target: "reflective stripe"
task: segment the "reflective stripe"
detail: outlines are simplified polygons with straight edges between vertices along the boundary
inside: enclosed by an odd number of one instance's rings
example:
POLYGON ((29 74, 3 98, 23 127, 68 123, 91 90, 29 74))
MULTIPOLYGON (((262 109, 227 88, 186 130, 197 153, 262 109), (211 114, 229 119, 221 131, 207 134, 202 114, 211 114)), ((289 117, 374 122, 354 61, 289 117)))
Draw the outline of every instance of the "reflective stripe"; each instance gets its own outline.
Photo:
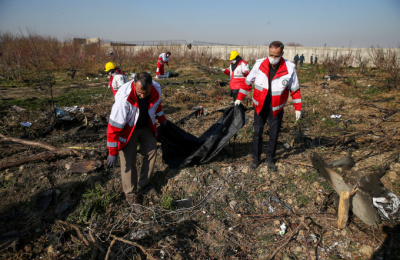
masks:
POLYGON ((161 116, 164 115, 164 112, 162 111, 158 113, 155 114, 159 117, 161 116))
POLYGON ((259 105, 259 102, 254 99, 254 96, 252 99, 253 103, 257 106, 259 105))
POLYGON ((244 76, 242 75, 234 75, 234 78, 244 78, 244 76))
POLYGON ((240 88, 239 93, 241 93, 246 95, 250 92, 242 89, 241 90, 240 88))
POLYGON ((124 143, 128 140, 124 138, 123 139, 120 135, 119 137, 119 141, 123 142, 124 143))
POLYGON ((249 81, 246 79, 245 83, 250 86, 252 83, 252 81, 249 81))
POLYGON ((283 93, 281 91, 272 91, 272 96, 279 96, 283 93))
POLYGON ((298 91, 296 90, 300 89, 300 85, 298 85, 294 88, 291 88, 291 91, 298 91))
POLYGON ((112 126, 116 127, 120 129, 123 129, 124 127, 124 125, 116 122, 114 121, 110 118, 109 120, 109 124, 112 126))
POLYGON ((130 127, 133 127, 134 123, 135 122, 131 120, 127 122, 130 127))
POLYGON ((255 85, 255 89, 256 89, 262 92, 263 91, 263 87, 258 85, 255 85))
POLYGON ((118 142, 108 142, 107 140, 107 147, 118 147, 118 142))
POLYGON ((292 99, 293 103, 301 103, 301 99, 293 99, 293 101, 292 99))
POLYGON ((286 102, 281 105, 277 107, 274 107, 272 108, 274 112, 275 111, 279 110, 284 107, 286 102))

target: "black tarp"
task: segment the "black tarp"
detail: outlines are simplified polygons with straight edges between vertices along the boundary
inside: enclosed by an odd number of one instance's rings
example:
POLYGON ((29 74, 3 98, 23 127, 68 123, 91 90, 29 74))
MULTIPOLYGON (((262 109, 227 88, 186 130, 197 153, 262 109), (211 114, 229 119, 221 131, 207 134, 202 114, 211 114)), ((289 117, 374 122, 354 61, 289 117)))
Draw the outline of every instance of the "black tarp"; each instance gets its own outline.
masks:
POLYGON ((182 167, 189 164, 203 164, 208 162, 220 152, 221 150, 228 142, 246 123, 248 119, 245 113, 245 107, 241 106, 232 106, 221 111, 223 114, 211 127, 198 138, 192 134, 188 133, 170 121, 159 131, 158 140, 162 145, 163 161, 171 168, 175 168, 182 167))

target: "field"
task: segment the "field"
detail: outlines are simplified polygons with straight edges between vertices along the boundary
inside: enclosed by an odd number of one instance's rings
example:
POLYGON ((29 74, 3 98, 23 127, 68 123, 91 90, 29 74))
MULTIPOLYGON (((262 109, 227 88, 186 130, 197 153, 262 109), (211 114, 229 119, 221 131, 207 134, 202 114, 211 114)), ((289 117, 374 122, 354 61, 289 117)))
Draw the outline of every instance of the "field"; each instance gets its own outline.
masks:
MULTIPOLYGON (((0 87, 1 144, 0 153, 0 254, 3 259, 53 258, 96 259, 349 259, 396 259, 400 255, 399 214, 394 215, 392 220, 383 220, 377 229, 371 228, 352 213, 345 229, 337 229, 337 204, 339 199, 335 191, 313 166, 310 157, 317 152, 326 162, 344 157, 351 148, 356 165, 350 170, 331 167, 350 184, 355 185, 362 176, 384 171, 382 182, 386 189, 400 196, 400 133, 400 96, 396 87, 391 87, 391 76, 381 69, 345 67, 329 72, 330 81, 322 79, 328 74, 327 67, 306 65, 297 69, 301 86, 303 110, 302 119, 296 123, 291 99, 287 103, 277 150, 277 173, 270 173, 264 161, 255 171, 250 170, 254 110, 250 102, 245 102, 249 121, 211 163, 171 169, 164 163, 159 148, 153 183, 158 192, 145 195, 142 205, 132 208, 126 203, 121 186, 119 166, 110 169, 104 166, 107 155, 106 132, 108 118, 114 99, 107 87, 108 79, 98 71, 78 72, 73 79, 56 70, 49 78, 23 81, 4 80, 0 87), (67 112, 70 119, 54 119, 53 104, 61 108, 77 106, 83 111, 67 112), (279 234, 282 223, 288 228, 284 234, 279 234), (50 145, 58 150, 50 150, 41 144, 50 145), (23 126, 20 122, 30 122, 31 126, 23 126)), ((211 64, 199 59, 174 61, 172 56, 169 70, 179 73, 179 77, 157 80, 162 86, 162 103, 168 120, 175 122, 192 112, 194 107, 202 106, 209 112, 202 117, 190 119, 182 128, 196 136, 201 136, 222 114, 216 110, 233 105, 229 92, 228 77, 218 69, 228 65, 227 61, 215 60, 211 64)), ((155 63, 148 67, 154 76, 155 63)), ((268 139, 266 124, 264 134, 264 142, 268 139)))

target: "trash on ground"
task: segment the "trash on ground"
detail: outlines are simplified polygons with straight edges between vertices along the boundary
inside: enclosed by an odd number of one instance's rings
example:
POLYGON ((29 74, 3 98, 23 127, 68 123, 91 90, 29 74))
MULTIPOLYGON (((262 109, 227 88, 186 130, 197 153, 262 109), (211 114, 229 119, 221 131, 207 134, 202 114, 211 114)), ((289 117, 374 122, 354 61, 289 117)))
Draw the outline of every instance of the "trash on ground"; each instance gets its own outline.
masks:
POLYGON ((184 199, 180 200, 175 200, 175 208, 177 209, 188 208, 192 207, 192 200, 190 199, 184 199))
POLYGON ((95 170, 99 168, 102 164, 101 162, 96 160, 97 161, 87 161, 78 163, 68 164, 66 165, 66 169, 67 169, 69 173, 87 173, 95 170))
POLYGON ((286 233, 286 229, 287 229, 286 225, 283 223, 280 227, 279 235, 280 234, 282 236, 286 233))
POLYGON ((330 118, 335 118, 340 119, 342 115, 331 115, 330 118))
POLYGON ((24 111, 27 109, 24 109, 16 105, 13 105, 12 108, 17 111, 20 112, 20 111, 24 111))
POLYGON ((83 107, 74 106, 72 107, 64 107, 63 110, 69 112, 86 112, 87 110, 87 108, 83 107))
POLYGON ((30 122, 21 122, 20 124, 24 126, 29 127, 32 125, 30 122))

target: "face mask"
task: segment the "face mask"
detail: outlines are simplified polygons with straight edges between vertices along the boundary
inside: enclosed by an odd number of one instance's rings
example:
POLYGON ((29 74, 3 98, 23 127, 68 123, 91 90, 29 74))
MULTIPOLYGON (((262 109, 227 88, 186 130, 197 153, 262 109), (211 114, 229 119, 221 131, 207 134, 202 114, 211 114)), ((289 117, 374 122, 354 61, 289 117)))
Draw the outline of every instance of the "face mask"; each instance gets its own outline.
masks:
POLYGON ((268 57, 270 64, 274 65, 278 64, 279 60, 280 62, 281 57, 277 58, 273 59, 275 58, 268 57))
POLYGON ((232 60, 232 64, 235 64, 236 62, 236 60, 232 60))

